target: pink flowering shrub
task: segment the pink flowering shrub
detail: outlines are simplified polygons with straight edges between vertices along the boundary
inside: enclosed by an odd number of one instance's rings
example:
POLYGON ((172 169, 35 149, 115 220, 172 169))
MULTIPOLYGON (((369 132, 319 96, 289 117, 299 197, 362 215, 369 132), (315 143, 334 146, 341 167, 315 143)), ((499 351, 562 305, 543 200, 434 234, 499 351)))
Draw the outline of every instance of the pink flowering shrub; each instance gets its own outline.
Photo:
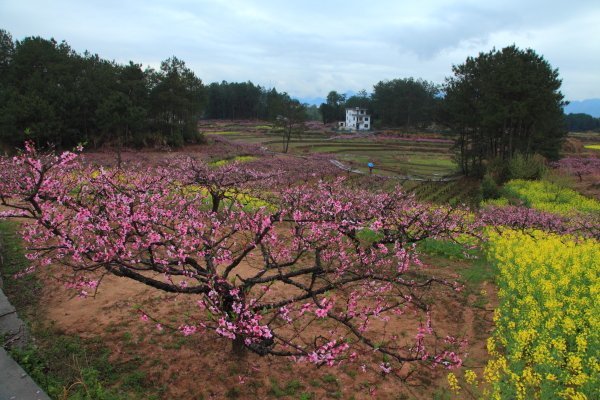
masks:
POLYGON ((567 157, 551 164, 551 166, 567 173, 578 177, 581 182, 584 176, 596 175, 600 175, 600 158, 596 158, 588 157, 590 158, 576 157, 567 157))
MULTIPOLYGON (((422 204, 399 189, 390 193, 376 193, 344 187, 343 180, 277 188, 278 197, 269 199, 269 206, 245 207, 233 193, 243 191, 246 196, 261 196, 251 190, 256 181, 275 192, 278 173, 254 172, 233 164, 214 169, 194 160, 173 160, 169 166, 151 166, 129 170, 95 169, 82 165, 74 154, 42 155, 29 144, 23 154, 0 162, 0 201, 7 210, 0 216, 27 219, 22 231, 35 266, 40 268, 51 263, 62 265, 73 279, 69 287, 86 294, 99 288, 103 274, 111 274, 139 282, 162 291, 196 295, 197 313, 171 329, 183 335, 215 334, 233 341, 235 350, 247 349, 260 355, 278 355, 319 365, 332 365, 343 360, 355 361, 362 355, 371 358, 374 350, 386 358, 380 367, 387 374, 406 361, 419 361, 449 367, 461 365, 461 341, 438 340, 430 322, 429 307, 423 300, 422 293, 436 287, 442 297, 445 290, 460 290, 460 285, 437 278, 410 274, 420 263, 413 244, 428 238, 451 238, 473 230, 472 218, 466 210, 422 204), (417 322, 403 329, 416 332, 410 340, 380 328, 409 311, 417 322), (373 239, 364 240, 363 232, 376 231, 373 239)), ((170 326, 153 318, 150 310, 144 310, 140 319, 154 324, 159 331, 170 326)))

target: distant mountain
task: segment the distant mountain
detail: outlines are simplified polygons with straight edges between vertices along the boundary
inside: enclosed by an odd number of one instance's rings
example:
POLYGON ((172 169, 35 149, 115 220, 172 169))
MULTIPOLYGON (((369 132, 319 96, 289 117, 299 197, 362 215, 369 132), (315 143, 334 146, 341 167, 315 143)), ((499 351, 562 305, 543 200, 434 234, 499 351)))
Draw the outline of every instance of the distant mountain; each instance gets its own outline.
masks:
MULTIPOLYGON (((596 118, 600 118, 600 98, 597 99, 587 99, 580 101, 571 101, 569 105, 565 107, 564 111, 566 115, 567 114, 574 113, 572 114, 583 113, 588 114, 596 118)), ((326 97, 301 97, 297 99, 302 103, 319 106, 321 104, 326 102, 326 97)), ((350 90, 345 93, 348 98, 356 94, 356 92, 350 90)))
POLYGON ((298 98, 299 101, 304 104, 320 106, 319 105, 326 102, 326 98, 320 97, 308 97, 304 98, 298 98))
MULTIPOLYGON (((303 104, 316 105, 318 106, 323 103, 326 103, 326 97, 305 97, 303 98, 301 97, 297 99, 303 104)), ((358 92, 351 90, 349 90, 344 92, 340 91, 336 91, 340 94, 345 94, 346 98, 347 99, 353 96, 358 94, 358 92)))
POLYGON ((588 114, 596 118, 600 118, 600 99, 587 99, 580 101, 571 101, 569 105, 564 108, 565 114, 574 113, 583 113, 588 114))

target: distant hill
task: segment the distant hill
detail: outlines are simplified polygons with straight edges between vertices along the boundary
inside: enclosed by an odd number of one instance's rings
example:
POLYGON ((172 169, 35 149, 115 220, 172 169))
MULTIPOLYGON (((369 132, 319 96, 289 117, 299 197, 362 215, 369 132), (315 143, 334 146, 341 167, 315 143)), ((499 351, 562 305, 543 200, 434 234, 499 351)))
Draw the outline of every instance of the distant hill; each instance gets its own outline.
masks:
POLYGON ((600 99, 587 99, 580 101, 571 101, 569 105, 565 107, 564 111, 566 115, 567 114, 574 113, 572 114, 583 113, 588 114, 596 118, 600 118, 600 99))
MULTIPOLYGON (((327 100, 326 97, 301 97, 297 99, 302 103, 305 103, 310 105, 314 105, 318 106, 323 103, 326 103, 327 100)), ((357 94, 357 92, 355 91, 349 90, 345 92, 338 91, 338 93, 346 95, 346 99, 357 94)))
POLYGON ((326 98, 320 97, 306 97, 304 98, 300 98, 298 99, 301 103, 306 104, 319 106, 321 103, 325 103, 326 102, 326 98))
MULTIPOLYGON (((571 113, 575 114, 580 113, 588 114, 596 118, 600 118, 600 98, 598 99, 587 99, 580 101, 571 101, 569 105, 565 107, 564 112, 566 115, 571 113)), ((302 98, 298 98, 300 102, 318 106, 322 103, 326 103, 326 98, 322 97, 306 97, 302 98)), ((349 91, 345 93, 348 98, 357 93, 355 92, 349 91)))

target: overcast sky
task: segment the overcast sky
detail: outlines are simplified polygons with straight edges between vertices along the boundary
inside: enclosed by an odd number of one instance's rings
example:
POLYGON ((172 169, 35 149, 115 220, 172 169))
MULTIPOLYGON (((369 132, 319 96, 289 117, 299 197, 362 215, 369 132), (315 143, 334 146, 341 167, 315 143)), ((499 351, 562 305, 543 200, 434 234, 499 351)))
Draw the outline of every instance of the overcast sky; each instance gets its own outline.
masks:
POLYGON ((451 74, 451 65, 464 62, 467 56, 513 44, 523 48, 531 47, 558 69, 563 80, 562 90, 568 100, 600 98, 600 0, 554 1, 505 0, 451 1, 436 0, 348 1, 278 0, 168 1, 146 0, 126 1, 0 0, 0 27, 10 32, 16 40, 35 35, 67 41, 77 52, 89 51, 124 64, 130 60, 155 67, 164 59, 174 55, 183 60, 206 83, 217 81, 248 81, 278 89, 300 98, 325 97, 330 90, 347 91, 370 90, 380 80, 410 77, 421 78, 439 83, 451 74))

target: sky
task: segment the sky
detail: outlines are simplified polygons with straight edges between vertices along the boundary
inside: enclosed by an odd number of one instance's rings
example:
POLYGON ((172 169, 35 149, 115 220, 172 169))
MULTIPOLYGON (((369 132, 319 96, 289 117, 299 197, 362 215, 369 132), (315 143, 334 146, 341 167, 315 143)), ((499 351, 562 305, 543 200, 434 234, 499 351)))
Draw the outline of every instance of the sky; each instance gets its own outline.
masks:
POLYGON ((508 0, 449 1, 443 0, 340 1, 288 0, 172 0, 69 1, 61 0, 0 0, 0 28, 8 30, 16 41, 31 35, 64 40, 77 52, 88 51, 123 64, 132 61, 157 68, 162 60, 174 55, 183 60, 204 83, 250 81, 268 88, 274 87, 300 99, 324 98, 331 89, 343 93, 366 89, 369 93, 378 81, 412 77, 440 83, 452 73, 452 65, 462 64, 467 57, 514 44, 523 49, 532 48, 558 70, 564 83, 561 89, 567 100, 600 99, 600 1, 508 0))

